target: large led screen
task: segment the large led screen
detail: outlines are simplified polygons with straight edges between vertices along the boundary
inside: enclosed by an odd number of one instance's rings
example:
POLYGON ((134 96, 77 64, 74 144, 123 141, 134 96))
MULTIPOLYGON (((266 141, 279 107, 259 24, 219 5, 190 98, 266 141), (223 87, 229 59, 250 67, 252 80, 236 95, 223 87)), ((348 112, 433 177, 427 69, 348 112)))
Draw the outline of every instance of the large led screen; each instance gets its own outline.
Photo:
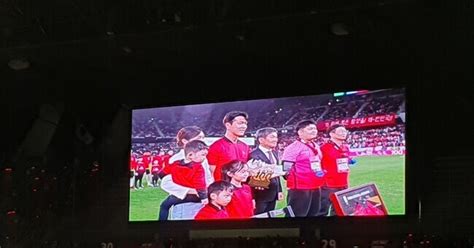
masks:
POLYGON ((261 218, 293 218, 306 217, 404 215, 406 195, 405 186, 406 118, 404 89, 382 89, 378 90, 361 90, 318 95, 190 105, 137 109, 132 110, 129 199, 129 221, 227 220, 261 218))

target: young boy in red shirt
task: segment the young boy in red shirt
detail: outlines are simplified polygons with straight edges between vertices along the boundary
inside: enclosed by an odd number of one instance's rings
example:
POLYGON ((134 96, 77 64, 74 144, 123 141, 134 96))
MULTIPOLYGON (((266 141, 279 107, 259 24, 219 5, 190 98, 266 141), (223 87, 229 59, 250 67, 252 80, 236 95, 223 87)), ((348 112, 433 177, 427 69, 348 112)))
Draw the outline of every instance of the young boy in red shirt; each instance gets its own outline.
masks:
POLYGON ((223 219, 229 218, 229 215, 225 208, 228 205, 232 198, 233 192, 233 186, 229 182, 223 181, 217 181, 208 186, 208 197, 209 203, 200 210, 195 217, 196 220, 223 219))
POLYGON ((169 210, 173 205, 189 202, 200 202, 204 204, 208 203, 205 179, 205 174, 202 163, 206 157, 208 149, 207 145, 203 141, 195 140, 187 143, 184 148, 185 155, 185 159, 176 161, 163 169, 160 173, 161 178, 166 175, 171 174, 173 182, 182 186, 195 189, 198 194, 187 194, 185 198, 181 199, 173 195, 169 195, 160 205, 159 220, 168 220, 169 210))

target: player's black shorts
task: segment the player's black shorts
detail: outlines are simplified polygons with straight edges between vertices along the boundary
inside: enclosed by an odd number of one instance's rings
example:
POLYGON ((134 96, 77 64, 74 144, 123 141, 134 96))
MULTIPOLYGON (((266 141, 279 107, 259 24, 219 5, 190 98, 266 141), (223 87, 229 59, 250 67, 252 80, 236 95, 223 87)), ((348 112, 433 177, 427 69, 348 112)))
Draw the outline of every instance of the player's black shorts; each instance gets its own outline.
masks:
POLYGON ((146 169, 146 173, 147 175, 150 174, 150 169, 146 169))

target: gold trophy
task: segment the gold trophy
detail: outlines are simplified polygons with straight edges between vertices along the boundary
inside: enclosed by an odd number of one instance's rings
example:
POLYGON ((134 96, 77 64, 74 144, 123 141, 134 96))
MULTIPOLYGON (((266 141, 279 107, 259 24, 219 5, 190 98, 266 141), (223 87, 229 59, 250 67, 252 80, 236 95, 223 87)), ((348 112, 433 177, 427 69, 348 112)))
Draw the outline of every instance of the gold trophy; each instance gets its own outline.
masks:
POLYGON ((273 164, 268 164, 260 160, 256 160, 252 159, 247 162, 249 168, 250 174, 249 186, 254 187, 259 187, 267 189, 269 188, 271 178, 277 177, 286 174, 282 170, 281 166, 273 164))

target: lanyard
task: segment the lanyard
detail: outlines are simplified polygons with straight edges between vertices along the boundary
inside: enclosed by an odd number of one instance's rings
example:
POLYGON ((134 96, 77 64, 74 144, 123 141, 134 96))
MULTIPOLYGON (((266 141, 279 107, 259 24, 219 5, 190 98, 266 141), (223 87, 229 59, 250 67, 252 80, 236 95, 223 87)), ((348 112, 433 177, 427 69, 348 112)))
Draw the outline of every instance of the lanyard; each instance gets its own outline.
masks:
POLYGON ((310 141, 312 145, 311 145, 308 143, 306 143, 301 140, 298 140, 301 142, 311 149, 316 157, 319 153, 315 146, 314 142, 310 141))

